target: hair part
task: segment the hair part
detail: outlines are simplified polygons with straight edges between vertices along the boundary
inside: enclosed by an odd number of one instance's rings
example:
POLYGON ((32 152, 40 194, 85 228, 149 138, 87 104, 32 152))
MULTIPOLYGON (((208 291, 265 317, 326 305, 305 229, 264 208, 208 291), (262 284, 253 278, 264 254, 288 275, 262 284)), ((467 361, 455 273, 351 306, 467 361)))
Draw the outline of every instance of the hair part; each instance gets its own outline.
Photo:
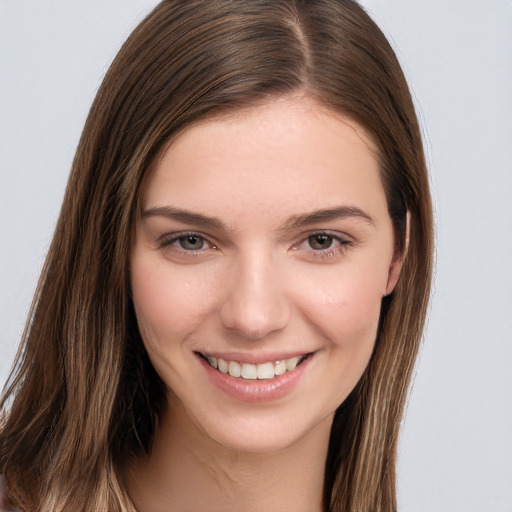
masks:
POLYGON ((178 133, 197 122, 299 92, 365 128, 377 146, 382 180, 395 233, 396 257, 404 259, 400 279, 393 293, 383 299, 379 330, 373 356, 361 380, 337 412, 333 425, 326 467, 324 509, 334 512, 396 510, 396 451, 401 418, 425 320, 431 280, 433 244, 432 210, 421 137, 409 90, 393 50, 377 26, 354 0, 190 0, 162 1, 132 33, 113 62, 94 101, 77 150, 55 234, 39 282, 14 372, 0 404, 4 411, 0 431, 0 468, 22 499, 42 510, 126 511, 133 510, 122 484, 123 469, 133 458, 149 452, 159 416, 166 404, 164 386, 150 363, 139 334, 130 294, 130 259, 141 191, 161 153, 178 133), (405 257, 407 215, 409 240, 405 257))

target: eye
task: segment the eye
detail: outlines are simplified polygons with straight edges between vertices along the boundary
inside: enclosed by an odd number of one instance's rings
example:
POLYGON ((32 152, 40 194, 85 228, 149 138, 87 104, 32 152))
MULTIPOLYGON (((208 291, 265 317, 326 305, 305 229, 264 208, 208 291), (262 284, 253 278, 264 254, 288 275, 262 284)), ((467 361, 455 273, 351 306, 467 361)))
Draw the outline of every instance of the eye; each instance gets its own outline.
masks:
POLYGON ((157 245, 160 249, 164 250, 166 255, 170 257, 183 259, 187 257, 194 258, 202 257, 203 258, 211 255, 211 251, 217 249, 217 246, 204 236, 194 232, 180 232, 176 233, 170 233, 163 236, 157 241, 157 245))
POLYGON ((194 234, 189 234, 178 237, 174 240, 174 244, 187 251, 197 251, 203 249, 208 246, 205 239, 201 236, 194 234))
POLYGON ((354 246, 355 240, 344 233, 325 231, 319 231, 304 236, 300 239, 292 246, 292 250, 302 259, 315 263, 330 262, 335 262, 342 258, 349 249, 354 246))
POLYGON ((331 248, 335 240, 333 236, 325 233, 316 233, 316 234, 309 236, 308 239, 309 246, 315 251, 320 250, 325 250, 331 248))

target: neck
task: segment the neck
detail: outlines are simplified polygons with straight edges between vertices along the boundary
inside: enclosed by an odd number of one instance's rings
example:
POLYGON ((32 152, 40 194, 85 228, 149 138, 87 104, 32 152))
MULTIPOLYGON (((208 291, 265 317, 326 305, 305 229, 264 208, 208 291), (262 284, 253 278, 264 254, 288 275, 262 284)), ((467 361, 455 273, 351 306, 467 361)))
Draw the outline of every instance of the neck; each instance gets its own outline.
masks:
POLYGON ((231 450, 206 436, 187 418, 169 412, 165 415, 158 429, 150 456, 135 462, 126 475, 128 491, 136 508, 141 512, 197 511, 216 512, 238 509, 247 512, 259 512, 266 509, 275 512, 320 512, 322 508, 323 485, 326 459, 332 416, 327 418, 301 439, 292 445, 271 453, 242 453, 231 450))

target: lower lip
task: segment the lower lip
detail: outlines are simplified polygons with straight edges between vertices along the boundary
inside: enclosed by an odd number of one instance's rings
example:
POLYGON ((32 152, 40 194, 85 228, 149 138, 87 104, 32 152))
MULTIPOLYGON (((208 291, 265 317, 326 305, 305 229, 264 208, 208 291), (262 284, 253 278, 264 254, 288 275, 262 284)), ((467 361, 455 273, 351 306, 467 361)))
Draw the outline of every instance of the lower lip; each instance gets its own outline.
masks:
POLYGON ((214 368, 202 357, 198 356, 201 363, 212 383, 230 396, 238 400, 249 402, 260 402, 276 400, 285 396, 291 392, 299 382, 304 375, 311 363, 314 355, 311 355, 293 370, 285 372, 283 375, 269 379, 247 380, 242 378, 238 378, 225 374, 214 368))

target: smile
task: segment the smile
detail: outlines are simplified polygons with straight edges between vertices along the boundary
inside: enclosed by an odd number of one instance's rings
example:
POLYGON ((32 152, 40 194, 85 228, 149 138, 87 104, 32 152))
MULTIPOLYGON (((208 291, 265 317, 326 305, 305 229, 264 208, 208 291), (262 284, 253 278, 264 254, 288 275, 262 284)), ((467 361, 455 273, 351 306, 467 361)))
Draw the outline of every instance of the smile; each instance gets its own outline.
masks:
POLYGON ((312 354, 307 354, 299 356, 295 356, 281 361, 271 361, 258 364, 247 363, 229 360, 201 354, 201 357, 205 359, 209 365, 224 374, 228 374, 232 377, 248 380, 268 380, 283 375, 287 372, 291 372, 308 358, 312 354))

